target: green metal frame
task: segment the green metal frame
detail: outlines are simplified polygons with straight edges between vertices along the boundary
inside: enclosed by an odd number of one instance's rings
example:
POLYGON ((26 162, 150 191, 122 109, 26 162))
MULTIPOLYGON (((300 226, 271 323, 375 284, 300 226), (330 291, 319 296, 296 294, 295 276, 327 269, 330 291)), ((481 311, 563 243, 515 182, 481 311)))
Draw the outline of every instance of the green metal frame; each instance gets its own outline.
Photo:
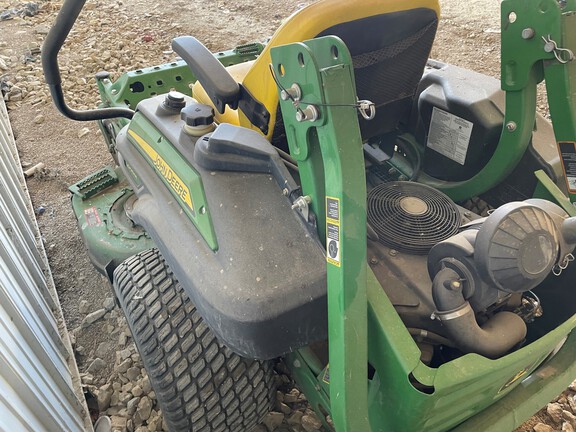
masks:
MULTIPOLYGON (((100 107, 127 107, 135 109, 139 102, 153 96, 175 90, 185 94, 190 94, 192 85, 196 82, 196 78, 183 60, 177 60, 169 63, 127 72, 123 74, 113 83, 107 73, 97 74, 96 78, 101 101, 100 107)), ((260 43, 252 43, 239 46, 233 49, 219 52, 213 54, 223 65, 228 66, 255 60, 264 49, 264 45, 260 43)), ((112 155, 115 155, 115 138, 123 127, 130 122, 125 118, 118 118, 113 120, 97 121, 108 148, 112 155)))
MULTIPOLYGON (((141 69, 124 73, 117 81, 113 82, 105 75, 98 75, 97 82, 102 101, 102 107, 129 107, 134 109, 139 102, 149 97, 168 92, 173 89, 186 94, 191 92, 190 86, 196 82, 196 78, 183 60, 179 60, 165 64, 141 69)), ((255 60, 265 47, 259 43, 252 43, 239 46, 230 50, 213 53, 215 57, 225 66, 230 66, 249 61, 255 60)))
POLYGON ((286 88, 298 82, 306 101, 321 106, 319 120, 301 123, 296 120, 294 106, 288 101, 280 102, 291 153, 298 162, 302 188, 310 199, 310 206, 318 215, 320 233, 331 232, 332 241, 336 238, 339 257, 329 261, 327 271, 328 290, 330 379, 333 384, 330 388, 330 403, 333 420, 339 430, 369 431, 367 401, 367 368, 366 251, 366 179, 360 132, 354 105, 356 97, 351 57, 345 45, 330 38, 322 38, 272 49, 271 54, 280 80, 286 88), (345 104, 350 106, 330 106, 345 104))
MULTIPOLYGON (((291 154, 298 162, 303 193, 318 218, 318 232, 326 240, 327 254, 329 335, 329 365, 321 365, 309 348, 287 355, 287 364, 312 405, 324 419, 329 414, 337 431, 444 430, 510 430, 561 391, 576 374, 576 362, 572 361, 576 350, 575 315, 524 348, 496 360, 490 360, 475 354, 469 354, 433 369, 420 362, 420 352, 373 273, 366 265, 366 245, 365 170, 361 141, 354 104, 356 100, 352 62, 347 48, 337 37, 327 37, 271 49, 273 68, 282 89, 289 89, 296 83, 301 91, 301 101, 287 99, 280 102, 291 154), (307 121, 299 121, 309 105, 316 106, 318 116, 307 121), (339 240, 339 254, 335 260, 328 244, 335 239, 339 240), (367 363, 375 368, 375 375, 368 379, 367 363)), ((509 59, 503 75, 503 86, 507 92, 505 127, 496 154, 483 171, 469 181, 456 183, 441 182, 428 178, 423 181, 447 192, 456 200, 472 196, 494 186, 511 172, 527 149, 535 120, 536 84, 542 80, 545 68, 557 67, 557 72, 564 80, 564 88, 573 81, 572 66, 554 64, 549 55, 534 43, 528 47, 537 58, 526 71, 509 59)), ((520 23, 526 1, 504 0, 502 9, 508 23, 503 30, 503 46, 505 50, 515 49, 509 40, 519 38, 508 30, 514 9, 520 23)), ((539 172, 539 192, 565 206, 573 207, 572 203, 539 172)), ((545 20, 543 27, 564 22, 556 1, 543 0, 538 7, 550 7, 559 19, 551 23, 545 20)), ((534 22, 536 36, 546 32, 534 22)), ((548 95, 554 100, 562 100, 562 93, 548 95)), ((571 282, 566 278, 557 282, 566 286, 571 282)))

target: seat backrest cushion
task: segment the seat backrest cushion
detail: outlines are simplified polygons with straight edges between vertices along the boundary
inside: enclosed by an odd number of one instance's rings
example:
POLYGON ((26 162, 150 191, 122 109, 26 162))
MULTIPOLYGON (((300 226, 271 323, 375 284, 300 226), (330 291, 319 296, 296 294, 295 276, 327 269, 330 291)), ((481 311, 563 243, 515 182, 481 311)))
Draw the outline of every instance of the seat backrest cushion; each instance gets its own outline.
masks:
MULTIPOLYGON (((409 95, 413 95, 429 54, 439 15, 438 0, 364 0, 360 2, 348 0, 324 0, 312 4, 295 13, 282 24, 273 36, 262 53, 247 73, 242 83, 255 98, 266 106, 271 115, 268 138, 272 138, 277 115, 278 92, 269 68, 271 61, 270 51, 272 47, 311 39, 320 35, 334 34, 342 38, 349 48, 354 60, 358 97, 372 99, 380 109, 376 119, 369 125, 361 124, 363 136, 367 138, 391 127, 398 120, 383 120, 382 126, 377 126, 378 122, 387 118, 390 113, 397 115, 396 108, 387 101, 399 100, 410 109, 409 95), (374 73, 383 74, 377 78, 373 77, 374 73)), ((239 112, 239 125, 257 130, 243 113, 239 112)))

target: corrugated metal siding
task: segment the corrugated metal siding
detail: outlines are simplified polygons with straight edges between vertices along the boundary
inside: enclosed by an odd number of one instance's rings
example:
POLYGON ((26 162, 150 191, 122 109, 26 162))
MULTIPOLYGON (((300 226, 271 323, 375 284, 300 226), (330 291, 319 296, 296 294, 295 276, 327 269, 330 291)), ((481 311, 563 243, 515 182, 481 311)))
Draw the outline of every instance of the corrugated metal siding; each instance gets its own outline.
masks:
POLYGON ((68 341, 61 338, 63 320, 35 220, 30 216, 32 211, 4 102, 0 97, 0 431, 82 431, 89 427, 85 407, 75 391, 72 369, 77 373, 74 359, 70 358, 68 341))

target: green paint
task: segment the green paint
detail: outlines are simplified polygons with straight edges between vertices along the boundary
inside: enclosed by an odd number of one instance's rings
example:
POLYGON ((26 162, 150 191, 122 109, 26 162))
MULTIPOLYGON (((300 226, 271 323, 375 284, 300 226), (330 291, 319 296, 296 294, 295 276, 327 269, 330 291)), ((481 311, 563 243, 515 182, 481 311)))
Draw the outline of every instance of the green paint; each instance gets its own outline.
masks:
MULTIPOLYGON (((154 95, 166 93, 173 89, 186 94, 191 94, 190 85, 196 83, 196 78, 183 60, 177 60, 169 63, 128 72, 120 76, 118 80, 113 82, 108 79, 97 80, 98 86, 102 101, 102 106, 128 106, 134 109, 139 102, 154 95)), ((214 53, 215 57, 225 66, 229 66, 253 60, 262 52, 264 45, 257 43, 242 45, 231 50, 214 53)))
MULTIPOLYGON (((354 104, 356 100, 352 63, 348 50, 342 41, 334 37, 327 37, 271 49, 273 64, 283 88, 288 88, 295 82, 301 87, 303 100, 317 106, 320 113, 317 121, 297 122, 296 109, 290 101, 281 101, 281 107, 284 121, 287 128, 290 150, 299 163, 303 194, 312 197, 311 209, 316 213, 321 236, 328 235, 327 244, 329 262, 327 266, 328 287, 330 382, 330 406, 332 418, 338 431, 368 431, 367 386, 367 367, 366 252, 366 185, 364 161, 359 128, 355 108, 351 106, 322 106, 326 104, 354 104), (326 211, 331 218, 326 219, 326 211)), ((318 384, 315 379, 304 376, 306 388, 318 384)), ((323 399, 316 395, 317 400, 323 399)))
POLYGON ((136 113, 131 121, 127 135, 130 141, 154 169, 160 179, 180 205, 183 211, 194 224, 209 246, 214 251, 218 249, 218 245, 200 175, 196 171, 187 161, 157 129, 141 113, 136 113), (143 141, 139 143, 134 134, 143 141))
MULTIPOLYGON (((576 327, 576 315, 570 318, 532 343, 497 360, 491 360, 476 354, 468 354, 433 369, 420 361, 420 351, 371 270, 367 270, 365 248, 365 178, 360 136, 354 108, 324 104, 350 104, 354 99, 353 71, 347 50, 336 38, 328 37, 272 49, 272 60, 281 85, 286 89, 296 82, 302 89, 301 109, 312 103, 318 107, 320 115, 316 121, 296 122, 296 108, 291 101, 281 101, 282 114, 287 127, 290 149, 300 166, 303 194, 313 197, 311 207, 318 217, 319 232, 326 236, 328 252, 335 228, 339 226, 340 256, 328 262, 329 364, 320 370, 318 360, 310 360, 311 350, 288 354, 287 361, 293 375, 318 413, 331 415, 338 432, 358 431, 467 430, 511 430, 562 390, 576 374, 576 363, 572 361, 576 344, 576 337, 571 337, 550 361, 549 356, 576 327), (366 360, 376 369, 374 376, 367 380, 366 360), (367 309, 358 303, 360 298, 366 298, 367 309), (338 217, 333 210, 335 201, 339 202, 338 217), (332 46, 336 46, 339 56, 334 59, 332 46), (367 333, 363 327, 367 319, 367 333)), ((507 91, 507 122, 514 121, 516 128, 505 129, 496 155, 483 172, 470 181, 453 184, 429 182, 459 198, 482 187, 481 182, 496 184, 512 171, 528 146, 535 116, 536 84, 542 79, 542 69, 536 65, 528 74, 525 88, 507 91)), ((559 191, 539 177, 542 189, 561 203, 559 191)), ((556 282, 558 289, 567 286, 564 279, 556 282)))
MULTIPOLYGON (((551 117, 557 142, 576 142, 576 61, 572 61, 565 64, 555 61, 551 61, 545 68, 546 86, 551 117)), ((560 47, 571 49, 572 52, 576 54, 576 12, 570 14, 566 13, 562 15, 562 37, 558 39, 560 47)), ((571 182, 570 193, 570 198, 572 202, 576 202, 576 178, 571 182)), ((576 173, 572 172, 572 178, 576 177, 576 173)), ((576 11, 576 7, 572 10, 576 11)))
MULTIPOLYGON (((132 255, 154 247, 154 243, 141 227, 136 227, 124 217, 125 210, 122 204, 134 194, 121 171, 118 167, 114 174, 118 180, 104 189, 100 189, 97 194, 88 196, 73 192, 71 203, 84 241, 89 251, 90 259, 100 272, 105 273, 105 266, 111 263, 118 264, 132 255)), ((81 190, 80 181, 71 187, 71 190, 81 190)))

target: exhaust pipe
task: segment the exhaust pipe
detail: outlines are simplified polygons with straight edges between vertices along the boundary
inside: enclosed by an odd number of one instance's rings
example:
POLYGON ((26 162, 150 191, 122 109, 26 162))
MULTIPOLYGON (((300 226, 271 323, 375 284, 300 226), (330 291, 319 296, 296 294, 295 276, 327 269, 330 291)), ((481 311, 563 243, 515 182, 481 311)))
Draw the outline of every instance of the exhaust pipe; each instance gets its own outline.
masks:
POLYGON ((526 337, 527 329, 524 320, 512 312, 503 311, 496 314, 487 321, 484 325, 480 326, 476 320, 474 311, 463 295, 463 284, 459 275, 453 269, 443 268, 434 278, 432 290, 434 302, 438 310, 435 314, 446 329, 450 338, 455 344, 457 348, 466 353, 477 353, 489 358, 495 359, 505 354, 526 337))

